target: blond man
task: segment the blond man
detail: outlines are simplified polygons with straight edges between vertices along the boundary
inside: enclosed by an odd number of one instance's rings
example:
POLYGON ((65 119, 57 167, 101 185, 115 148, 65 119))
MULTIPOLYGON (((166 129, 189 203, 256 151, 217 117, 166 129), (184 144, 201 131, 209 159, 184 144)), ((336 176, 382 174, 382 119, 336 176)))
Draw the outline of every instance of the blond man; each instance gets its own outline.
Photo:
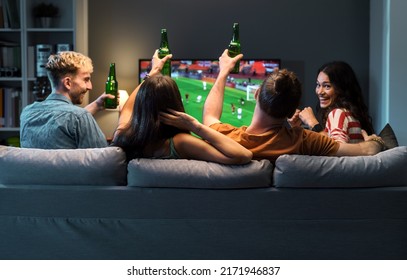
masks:
POLYGON ((91 74, 93 71, 93 67, 91 59, 83 54, 71 51, 54 54, 50 56, 46 65, 47 74, 51 84, 52 92, 43 102, 36 102, 25 107, 22 112, 20 119, 20 137, 21 147, 30 148, 56 149, 95 148, 107 146, 107 142, 103 133, 94 119, 93 114, 104 109, 104 98, 114 98, 114 96, 103 93, 99 98, 84 108, 75 105, 82 104, 85 94, 92 89, 91 74))

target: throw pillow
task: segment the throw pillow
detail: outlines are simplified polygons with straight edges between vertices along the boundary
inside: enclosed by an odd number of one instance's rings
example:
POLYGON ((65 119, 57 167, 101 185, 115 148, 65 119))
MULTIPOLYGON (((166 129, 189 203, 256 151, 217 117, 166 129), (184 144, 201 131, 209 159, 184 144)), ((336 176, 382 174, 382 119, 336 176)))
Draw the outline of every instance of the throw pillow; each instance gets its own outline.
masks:
POLYGON ((274 183, 276 187, 307 187, 311 188, 330 187, 339 187, 343 188, 356 187, 372 187, 395 186, 407 186, 407 174, 406 170, 407 162, 407 146, 400 146, 379 153, 373 156, 340 157, 318 156, 294 155, 283 155, 278 158, 275 165, 274 175, 274 183))
POLYGON ((247 188, 266 187, 271 185, 272 177, 272 165, 268 160, 254 161, 244 165, 227 165, 210 162, 196 160, 178 159, 156 159, 138 158, 130 161, 128 165, 128 186, 137 187, 164 187, 187 188, 247 188))
POLYGON ((398 143, 396 136, 392 128, 389 123, 387 123, 378 135, 382 138, 385 143, 386 150, 387 149, 391 149, 399 146, 398 143))

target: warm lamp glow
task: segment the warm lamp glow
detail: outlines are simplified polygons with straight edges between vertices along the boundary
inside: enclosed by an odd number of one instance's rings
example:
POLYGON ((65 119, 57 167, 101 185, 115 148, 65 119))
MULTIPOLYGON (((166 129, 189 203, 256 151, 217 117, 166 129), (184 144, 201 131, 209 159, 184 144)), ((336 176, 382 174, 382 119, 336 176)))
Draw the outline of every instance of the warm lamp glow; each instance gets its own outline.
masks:
POLYGON ((128 92, 125 90, 119 90, 119 95, 120 99, 119 104, 119 111, 120 113, 122 109, 127 100, 128 100, 129 96, 128 92))

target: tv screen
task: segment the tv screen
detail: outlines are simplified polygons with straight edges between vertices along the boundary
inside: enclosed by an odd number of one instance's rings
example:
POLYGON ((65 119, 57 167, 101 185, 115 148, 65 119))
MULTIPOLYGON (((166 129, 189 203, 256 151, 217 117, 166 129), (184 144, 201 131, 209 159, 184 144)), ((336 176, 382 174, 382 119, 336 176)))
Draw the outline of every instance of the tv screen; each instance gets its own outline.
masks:
MULTIPOLYGON (((252 117, 255 105, 254 96, 255 92, 267 75, 276 69, 281 68, 281 59, 245 59, 240 61, 240 72, 236 74, 230 74, 228 80, 226 88, 221 121, 239 127, 243 125, 249 125, 252 117)), ((219 62, 215 59, 173 59, 171 62, 172 67, 171 76, 178 85, 186 112, 202 122, 203 105, 208 94, 219 72, 219 62)), ((151 68, 151 59, 139 59, 139 81, 141 82, 151 68)))

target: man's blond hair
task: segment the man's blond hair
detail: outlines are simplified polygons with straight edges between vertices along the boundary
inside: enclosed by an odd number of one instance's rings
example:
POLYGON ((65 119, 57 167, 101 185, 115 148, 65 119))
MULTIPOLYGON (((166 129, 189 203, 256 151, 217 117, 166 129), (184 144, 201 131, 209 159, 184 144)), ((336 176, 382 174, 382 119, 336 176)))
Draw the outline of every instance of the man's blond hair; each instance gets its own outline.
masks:
POLYGON ((50 55, 47 63, 45 67, 48 73, 48 76, 53 86, 57 86, 62 77, 69 75, 76 76, 78 69, 91 73, 93 72, 93 67, 92 60, 88 57, 80 53, 72 51, 65 51, 50 55))

